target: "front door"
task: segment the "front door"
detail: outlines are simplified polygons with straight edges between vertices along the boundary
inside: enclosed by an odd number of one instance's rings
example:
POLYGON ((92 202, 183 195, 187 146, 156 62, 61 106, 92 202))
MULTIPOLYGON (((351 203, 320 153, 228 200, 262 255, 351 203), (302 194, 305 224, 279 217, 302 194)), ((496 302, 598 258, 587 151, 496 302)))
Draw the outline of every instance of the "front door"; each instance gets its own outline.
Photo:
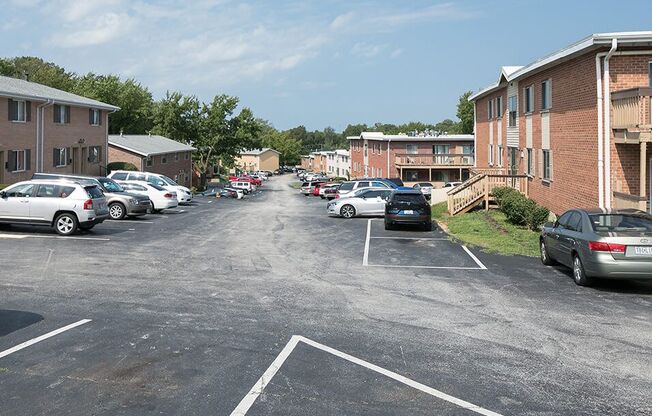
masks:
POLYGON ((72 150, 72 162, 73 174, 77 174, 81 173, 81 168, 80 163, 81 165, 80 153, 80 149, 77 147, 73 147, 72 150))

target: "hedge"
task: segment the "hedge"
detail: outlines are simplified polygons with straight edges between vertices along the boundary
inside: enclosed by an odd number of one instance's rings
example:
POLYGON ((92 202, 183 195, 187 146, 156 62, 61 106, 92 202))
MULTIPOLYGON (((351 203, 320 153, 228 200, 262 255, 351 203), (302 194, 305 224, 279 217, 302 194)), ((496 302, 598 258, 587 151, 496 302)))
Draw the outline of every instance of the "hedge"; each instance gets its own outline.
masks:
POLYGON ((129 162, 112 162, 107 165, 107 169, 108 173, 109 173, 116 170, 137 171, 139 170, 136 166, 129 162))
POLYGON ((549 209, 539 205, 534 201, 526 197, 516 190, 510 187, 498 187, 493 190, 492 193, 501 210, 505 215, 508 221, 514 225, 525 226, 533 230, 539 230, 549 216, 549 209))

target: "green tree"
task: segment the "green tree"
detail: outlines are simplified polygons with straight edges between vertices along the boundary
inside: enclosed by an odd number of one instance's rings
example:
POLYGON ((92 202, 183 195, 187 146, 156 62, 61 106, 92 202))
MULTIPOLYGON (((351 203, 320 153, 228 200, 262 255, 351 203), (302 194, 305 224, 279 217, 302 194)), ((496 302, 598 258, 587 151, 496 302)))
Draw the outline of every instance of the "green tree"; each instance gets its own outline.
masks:
POLYGON ((446 133, 453 134, 458 132, 459 130, 459 124, 454 121, 449 119, 446 119, 434 125, 434 130, 435 130, 441 133, 446 133))
POLYGON ((47 62, 40 58, 27 56, 4 59, 0 59, 0 75, 23 79, 66 91, 70 92, 74 86, 75 80, 75 74, 67 71, 63 68, 51 62, 47 62))
POLYGON ((457 107, 457 116, 460 120, 459 124, 458 133, 465 134, 472 134, 474 126, 474 108, 473 103, 468 100, 472 93, 472 91, 467 91, 459 97, 459 101, 457 107))
POLYGON ((195 96, 186 96, 179 92, 171 92, 167 91, 165 97, 154 104, 153 113, 153 124, 152 133, 161 135, 183 143, 189 144, 195 141, 199 133, 199 125, 201 104, 195 96))
POLYGON ((127 134, 144 134, 149 132, 153 126, 152 118, 153 104, 152 95, 149 90, 133 79, 122 80, 116 75, 98 75, 90 73, 77 78, 72 92, 120 107, 119 111, 110 114, 109 133, 116 134, 123 132, 127 134))

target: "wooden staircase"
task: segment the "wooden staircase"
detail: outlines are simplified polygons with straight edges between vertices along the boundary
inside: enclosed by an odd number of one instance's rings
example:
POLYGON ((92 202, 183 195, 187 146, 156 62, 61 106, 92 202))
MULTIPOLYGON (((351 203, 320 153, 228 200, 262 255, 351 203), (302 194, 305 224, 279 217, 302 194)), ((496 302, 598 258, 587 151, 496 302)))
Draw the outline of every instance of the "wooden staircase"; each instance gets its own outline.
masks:
POLYGON ((504 174, 502 170, 498 169, 488 169, 484 170, 474 170, 471 177, 463 183, 447 192, 448 200, 448 210, 451 215, 455 215, 465 213, 478 206, 484 203, 485 209, 488 209, 490 204, 493 200, 492 192, 494 188, 507 186, 512 187, 527 196, 528 192, 528 179, 527 175, 512 175, 504 174))

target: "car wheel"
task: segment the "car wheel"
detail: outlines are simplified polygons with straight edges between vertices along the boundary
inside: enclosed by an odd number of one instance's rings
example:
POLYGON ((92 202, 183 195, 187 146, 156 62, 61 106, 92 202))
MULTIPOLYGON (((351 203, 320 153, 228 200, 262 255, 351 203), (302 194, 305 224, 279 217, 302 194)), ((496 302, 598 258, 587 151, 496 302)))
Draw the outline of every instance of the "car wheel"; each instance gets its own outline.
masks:
POLYGON ((95 224, 92 224, 88 225, 79 225, 78 227, 82 230, 92 230, 90 229, 94 228, 95 224))
POLYGON ((573 258, 573 277, 576 284, 582 286, 588 286, 592 283, 590 277, 586 276, 582 261, 577 253, 573 258))
POLYGON ((432 229, 432 223, 428 223, 424 224, 422 228, 423 228, 423 231, 431 231, 432 229))
POLYGON ((543 264, 547 266, 551 266, 551 265, 555 264, 554 260, 549 256, 546 245, 544 240, 542 239, 540 242, 540 257, 543 264))
POLYGON ((77 230, 78 224, 76 216, 72 214, 67 213, 63 213, 58 216, 55 220, 54 225, 55 231, 59 234, 63 236, 68 236, 73 234, 77 230))
POLYGON ((126 210, 124 206, 120 203, 116 202, 109 205, 109 213, 110 217, 114 220, 120 220, 124 218, 126 214, 126 210))
POLYGON ((356 213, 355 208, 351 205, 347 204, 343 206, 342 206, 340 211, 340 215, 345 218, 350 218, 354 217, 356 213))
POLYGON ((392 224, 386 221, 385 220, 384 225, 385 230, 392 230, 394 228, 392 224))

